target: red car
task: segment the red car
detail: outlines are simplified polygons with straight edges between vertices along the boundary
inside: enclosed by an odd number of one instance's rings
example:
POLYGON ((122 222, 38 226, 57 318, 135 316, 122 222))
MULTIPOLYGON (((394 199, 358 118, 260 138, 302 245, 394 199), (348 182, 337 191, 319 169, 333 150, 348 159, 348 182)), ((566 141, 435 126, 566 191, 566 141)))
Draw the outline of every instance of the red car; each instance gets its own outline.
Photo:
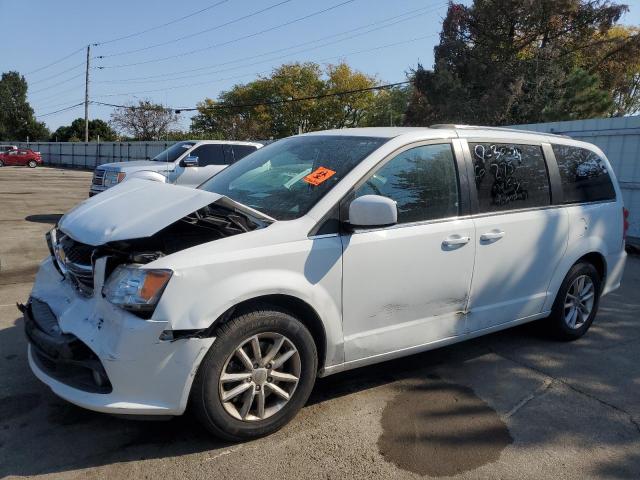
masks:
POLYGON ((42 160, 40 152, 35 152, 30 149, 15 149, 0 153, 0 166, 27 166, 34 169, 37 166, 42 164, 42 160))

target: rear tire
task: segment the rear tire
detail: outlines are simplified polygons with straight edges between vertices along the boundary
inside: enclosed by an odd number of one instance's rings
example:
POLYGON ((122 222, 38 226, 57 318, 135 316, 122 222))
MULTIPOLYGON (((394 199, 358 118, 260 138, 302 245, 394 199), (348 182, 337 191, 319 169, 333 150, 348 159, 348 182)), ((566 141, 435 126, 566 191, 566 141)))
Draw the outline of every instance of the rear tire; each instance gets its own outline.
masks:
POLYGON ((4 165, 3 161, 1 159, 0 161, 0 167, 3 167, 4 165))
POLYGON ((29 160, 31 161, 28 161, 27 166, 30 168, 36 168, 37 164, 37 162, 33 160, 29 160))
POLYGON ((598 309, 601 291, 602 279, 594 266, 586 262, 579 262, 572 267, 565 278, 559 290, 550 315, 547 320, 555 337, 561 340, 568 341, 576 340, 585 334, 592 324, 598 309))
POLYGON ((233 441, 244 441, 268 435, 280 429, 292 419, 306 402, 314 385, 317 372, 317 350, 313 339, 307 328, 291 314, 277 307, 263 305, 254 310, 238 314, 215 330, 215 341, 199 367, 190 395, 191 406, 201 423, 213 434, 223 439, 233 441))

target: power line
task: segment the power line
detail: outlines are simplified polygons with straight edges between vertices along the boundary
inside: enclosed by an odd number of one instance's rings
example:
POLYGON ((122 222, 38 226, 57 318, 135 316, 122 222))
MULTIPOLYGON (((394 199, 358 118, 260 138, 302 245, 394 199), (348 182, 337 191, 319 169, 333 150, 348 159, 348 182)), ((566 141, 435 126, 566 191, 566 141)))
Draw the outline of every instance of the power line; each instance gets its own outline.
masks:
POLYGON ((217 2, 199 10, 179 18, 170 21, 144 30, 119 37, 104 41, 93 44, 96 46, 104 45, 127 39, 142 35, 149 32, 168 26, 199 14, 223 4, 228 2, 230 0, 222 0, 217 2))
POLYGON ((61 58, 41 67, 26 73, 25 75, 30 75, 50 67, 63 61, 71 57, 77 53, 84 50, 85 49, 84 45, 82 48, 75 50, 69 54, 61 58))
POLYGON ((101 59, 130 54, 139 52, 175 43, 175 42, 187 39, 222 28, 258 15, 292 1, 293 0, 284 0, 267 7, 231 20, 203 30, 166 41, 135 49, 104 55, 97 56, 96 58, 101 59))
POLYGON ((80 102, 80 103, 73 105, 54 111, 39 115, 36 115, 36 118, 40 118, 51 115, 59 113, 73 109, 79 106, 85 105, 84 104, 84 102, 80 102))
MULTIPOLYGON (((291 97, 286 99, 282 99, 269 101, 244 104, 230 104, 220 103, 205 107, 198 107, 176 108, 164 107, 168 110, 174 110, 178 113, 189 111, 197 111, 209 109, 224 108, 222 109, 233 108, 239 109, 244 108, 251 108, 259 106, 270 106, 304 101, 324 99, 334 97, 380 90, 391 88, 412 83, 410 80, 382 85, 345 91, 335 92, 317 95, 301 97, 291 97)), ((113 104, 104 102, 92 101, 91 103, 99 105, 108 106, 118 108, 125 108, 133 110, 145 108, 128 105, 113 104)))
MULTIPOLYGON (((121 79, 97 81, 93 83, 143 83, 164 81, 165 77, 171 80, 176 80, 208 75, 233 70, 247 65, 242 65, 230 68, 204 73, 192 75, 175 76, 177 75, 195 72, 255 59, 297 48, 332 38, 343 36, 370 27, 386 23, 385 25, 362 32, 358 34, 345 37, 334 42, 324 43, 314 47, 290 53, 286 56, 313 50, 344 41, 348 40, 404 22, 414 19, 432 12, 438 9, 447 3, 442 3, 434 6, 424 7, 408 11, 401 14, 390 17, 351 29, 329 35, 288 47, 273 50, 266 52, 212 65, 185 70, 181 70, 154 75, 146 76, 133 77, 121 79), (158 80, 152 80, 156 78, 162 78, 158 80)), ((268 60, 271 61, 284 57, 278 57, 268 60)))
POLYGON ((219 43, 169 56, 157 58, 145 61, 137 62, 126 64, 100 66, 96 67, 100 69, 120 68, 140 65, 164 61, 172 59, 179 58, 215 48, 228 45, 246 39, 250 38, 278 29, 307 19, 327 12, 356 1, 357 0, 347 0, 338 4, 311 13, 269 28, 233 39, 225 42, 219 43))
POLYGON ((38 103, 43 102, 52 98, 55 98, 66 93, 75 91, 83 89, 85 84, 84 83, 75 86, 69 89, 61 91, 43 98, 41 98, 37 101, 38 103))
MULTIPOLYGON (((265 73, 269 73, 269 70, 258 72, 253 72, 229 77, 210 80, 194 83, 183 84, 149 90, 98 95, 93 98, 117 97, 149 93, 165 92, 169 90, 205 85, 217 82, 236 79, 245 77, 249 75, 259 75, 265 73)), ((334 56, 322 58, 316 62, 320 62, 351 55, 359 54, 408 43, 414 42, 426 38, 437 36, 439 34, 431 34, 417 37, 402 41, 378 46, 367 49, 339 54, 334 56)), ((248 65, 231 68, 234 69, 241 68, 248 65)), ((261 63, 269 62, 275 59, 270 59, 261 63)), ((250 65, 256 65, 255 62, 250 65)), ((293 52, 296 54, 301 52, 293 52)))
POLYGON ((54 78, 56 78, 75 69, 76 69, 81 66, 83 67, 85 66, 85 62, 84 61, 80 63, 66 69, 53 75, 51 75, 42 79, 34 81, 30 81, 29 84, 30 86, 44 82, 45 82, 54 78))
POLYGON ((30 92, 31 95, 36 94, 40 92, 45 91, 68 82, 74 79, 85 75, 85 71, 81 73, 73 76, 59 82, 37 90, 30 92))

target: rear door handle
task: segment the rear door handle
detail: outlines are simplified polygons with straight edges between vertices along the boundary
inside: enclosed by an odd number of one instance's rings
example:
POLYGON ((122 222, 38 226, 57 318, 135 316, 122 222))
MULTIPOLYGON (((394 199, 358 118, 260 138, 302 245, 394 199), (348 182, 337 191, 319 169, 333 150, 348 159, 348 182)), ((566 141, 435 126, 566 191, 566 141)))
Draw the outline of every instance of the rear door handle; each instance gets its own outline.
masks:
POLYGON ((481 241, 488 241, 497 240, 502 238, 505 236, 505 232, 500 230, 495 230, 493 231, 487 232, 481 235, 480 238, 481 241))
POLYGON ((470 237, 466 236, 462 236, 455 234, 457 235, 451 235, 444 240, 443 243, 446 246, 458 246, 467 244, 470 240, 470 237))

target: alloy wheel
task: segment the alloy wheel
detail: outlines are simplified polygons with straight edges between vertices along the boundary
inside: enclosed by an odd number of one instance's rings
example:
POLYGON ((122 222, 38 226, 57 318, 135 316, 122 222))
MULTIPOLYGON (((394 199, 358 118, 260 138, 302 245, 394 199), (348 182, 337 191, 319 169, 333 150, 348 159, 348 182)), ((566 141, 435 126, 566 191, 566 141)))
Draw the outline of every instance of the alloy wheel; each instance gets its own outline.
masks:
POLYGON ((595 298, 595 287, 591 278, 587 275, 579 275, 572 283, 567 292, 564 303, 564 317, 566 325, 572 329, 580 329, 588 319, 593 309, 595 298))
POLYGON ((257 421, 269 418, 282 409, 291 399, 300 379, 301 371, 301 361, 299 352, 293 343, 284 335, 273 332, 267 332, 254 335, 244 340, 226 360, 219 381, 219 396, 225 411, 235 418, 244 421, 257 421))

